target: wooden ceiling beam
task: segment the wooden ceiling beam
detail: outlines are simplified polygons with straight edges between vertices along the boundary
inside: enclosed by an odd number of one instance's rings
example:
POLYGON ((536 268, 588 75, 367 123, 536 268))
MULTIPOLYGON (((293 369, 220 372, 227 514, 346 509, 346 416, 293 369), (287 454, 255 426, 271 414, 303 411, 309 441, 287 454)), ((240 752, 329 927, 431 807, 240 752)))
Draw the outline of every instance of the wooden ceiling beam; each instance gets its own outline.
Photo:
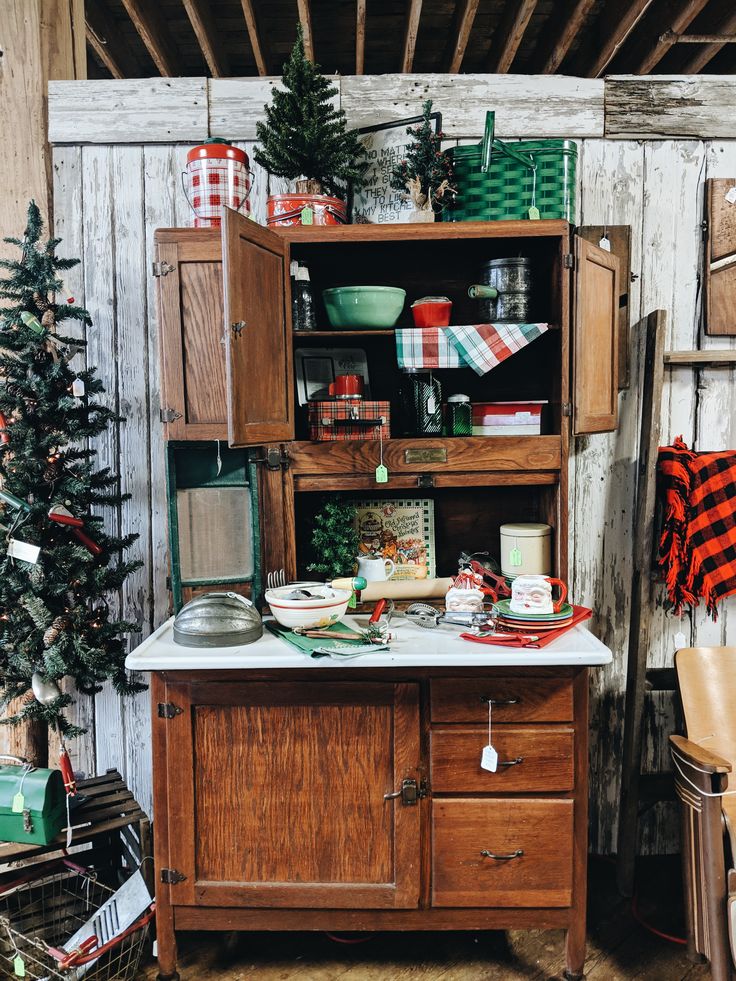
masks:
POLYGON ((241 4, 252 50, 257 69, 260 76, 264 76, 268 74, 266 62, 260 40, 252 0, 241 0, 241 4))
POLYGON ((669 24, 660 22, 660 27, 655 38, 649 42, 644 50, 644 54, 640 57, 632 71, 636 74, 649 74, 652 70, 659 63, 675 42, 673 35, 682 34, 707 4, 709 0, 684 0, 679 5, 679 10, 669 24), (661 28, 667 28, 664 34, 661 28))
POLYGON ((183 5, 189 19, 206 62, 213 77, 222 77, 228 75, 227 59, 213 20, 208 0, 182 0, 183 5))
POLYGON ((651 5, 654 0, 630 0, 623 12, 617 0, 610 0, 602 15, 600 34, 602 39, 600 49, 592 64, 586 73, 587 77, 596 78, 603 74, 606 68, 613 59, 651 5))
POLYGON ((121 0, 137 32, 141 38, 161 76, 170 77, 180 75, 179 58, 156 0, 121 0))
POLYGON ((315 63, 314 41, 311 16, 311 12, 309 0, 297 0, 298 12, 303 34, 305 55, 310 62, 315 63))
MULTIPOLYGON (((703 70, 725 45, 725 42, 705 44, 681 69, 684 74, 697 74, 703 70)), ((720 24, 717 33, 727 35, 736 32, 736 12, 734 12, 720 24)))
POLYGON ((95 53, 114 78, 123 79, 137 76, 138 68, 119 30, 115 28, 107 10, 96 0, 86 0, 85 9, 85 28, 87 44, 95 53))
POLYGON ((402 73, 408 73, 412 71, 423 0, 410 0, 403 45, 402 62, 401 69, 402 73))
POLYGON ((356 0, 356 37, 355 60, 355 71, 356 75, 360 75, 364 74, 365 62, 365 45, 366 23, 366 0, 356 0))
POLYGON ((576 0, 566 19, 563 14, 561 26, 549 49, 541 70, 542 74, 550 74, 555 73, 566 56, 575 37, 586 21, 595 3, 595 0, 576 0))
POLYGON ((538 0, 507 0, 503 18, 497 29, 492 41, 491 52, 491 61, 488 71, 496 73, 508 73, 519 48, 532 15, 537 5, 538 0))
POLYGON ((446 71, 453 74, 460 72, 462 64, 478 8, 480 0, 463 0, 457 3, 448 41, 443 58, 443 64, 446 71))

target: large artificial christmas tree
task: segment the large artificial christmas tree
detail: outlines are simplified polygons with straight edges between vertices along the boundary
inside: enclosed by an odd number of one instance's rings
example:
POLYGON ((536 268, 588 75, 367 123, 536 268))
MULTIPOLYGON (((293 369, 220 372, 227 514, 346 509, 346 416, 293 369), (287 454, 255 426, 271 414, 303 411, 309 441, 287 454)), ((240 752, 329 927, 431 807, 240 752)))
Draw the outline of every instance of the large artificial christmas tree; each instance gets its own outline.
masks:
POLYGON ((104 532, 101 508, 120 505, 119 478, 108 469, 94 469, 95 452, 87 443, 120 419, 98 399, 105 392, 94 368, 76 370, 71 362, 86 342, 57 332, 64 321, 75 321, 91 328, 89 313, 72 301, 56 302, 63 285, 58 274, 75 266, 79 260, 56 258, 57 238, 41 244, 43 224, 37 206, 31 201, 24 239, 4 239, 22 250, 18 260, 0 260, 6 275, 0 282, 0 470, 0 709, 6 713, 11 702, 20 707, 2 722, 16 724, 24 720, 42 720, 58 728, 63 737, 81 733, 62 714, 73 698, 59 687, 63 678, 72 678, 78 691, 89 694, 99 691, 107 678, 122 695, 143 689, 125 674, 126 634, 137 626, 111 614, 106 597, 119 590, 129 573, 141 565, 121 557, 138 536, 112 537, 104 532))
POLYGON ((257 123, 256 130, 259 145, 255 151, 255 160, 273 175, 292 180, 303 178, 320 186, 309 187, 310 193, 327 193, 341 197, 348 182, 359 184, 368 166, 362 146, 355 132, 347 130, 345 114, 334 106, 332 101, 338 91, 305 56, 302 28, 298 25, 296 43, 283 69, 283 89, 274 89, 272 105, 264 106, 266 121, 257 123))

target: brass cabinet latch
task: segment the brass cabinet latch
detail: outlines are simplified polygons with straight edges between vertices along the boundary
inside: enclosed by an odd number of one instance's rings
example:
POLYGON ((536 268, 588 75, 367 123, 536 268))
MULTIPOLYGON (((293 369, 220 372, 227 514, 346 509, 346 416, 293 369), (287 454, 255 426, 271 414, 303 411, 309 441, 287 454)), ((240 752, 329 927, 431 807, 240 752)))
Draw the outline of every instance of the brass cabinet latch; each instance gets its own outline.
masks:
POLYGON ((384 800, 401 799, 402 805, 407 806, 413 806, 417 804, 419 800, 427 796, 428 790, 425 781, 418 781, 412 778, 405 778, 402 782, 399 790, 384 795, 384 800))
POLYGON ((249 456, 249 462, 255 464, 264 463, 268 470, 277 471, 283 469, 288 471, 289 465, 289 457, 288 452, 285 447, 273 446, 265 447, 265 456, 249 456))

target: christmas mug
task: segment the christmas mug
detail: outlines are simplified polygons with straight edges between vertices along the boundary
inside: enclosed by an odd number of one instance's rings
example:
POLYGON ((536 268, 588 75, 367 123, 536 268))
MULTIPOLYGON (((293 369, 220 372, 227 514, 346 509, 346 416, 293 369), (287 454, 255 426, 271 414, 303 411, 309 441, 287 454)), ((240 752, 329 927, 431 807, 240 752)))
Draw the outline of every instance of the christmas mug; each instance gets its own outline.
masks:
POLYGON ((338 398, 362 398, 364 390, 363 378, 357 374, 342 374, 336 376, 334 381, 329 384, 328 391, 329 395, 338 398))
POLYGON ((512 595, 509 607, 510 611, 517 614, 547 615, 560 612, 567 595, 567 587, 560 579, 539 575, 521 575, 512 581, 512 595), (559 586, 560 595, 557 600, 553 602, 552 591, 554 586, 559 586))
POLYGON ((373 556, 361 556, 357 557, 358 575, 362 577, 368 582, 374 582, 385 581, 391 578, 395 571, 395 563, 390 558, 386 558, 373 556))

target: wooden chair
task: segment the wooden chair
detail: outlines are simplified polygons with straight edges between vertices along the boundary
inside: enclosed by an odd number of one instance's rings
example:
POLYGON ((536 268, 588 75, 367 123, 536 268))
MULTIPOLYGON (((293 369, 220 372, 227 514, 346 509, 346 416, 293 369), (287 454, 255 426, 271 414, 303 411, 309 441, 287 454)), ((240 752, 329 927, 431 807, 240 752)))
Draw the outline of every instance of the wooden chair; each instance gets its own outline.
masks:
POLYGON ((679 650, 674 658, 688 737, 670 736, 676 791, 682 803, 682 848, 688 954, 692 960, 708 959, 714 981, 731 981, 736 946, 736 796, 728 788, 728 776, 736 762, 736 647, 705 647, 679 650))

